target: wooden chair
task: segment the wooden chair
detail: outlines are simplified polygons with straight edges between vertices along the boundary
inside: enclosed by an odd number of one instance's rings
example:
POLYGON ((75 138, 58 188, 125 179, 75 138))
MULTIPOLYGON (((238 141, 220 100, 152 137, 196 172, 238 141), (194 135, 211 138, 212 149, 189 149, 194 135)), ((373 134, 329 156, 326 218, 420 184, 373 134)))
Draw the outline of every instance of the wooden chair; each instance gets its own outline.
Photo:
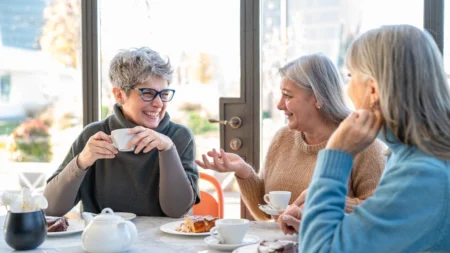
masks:
POLYGON ((219 181, 214 177, 208 174, 200 172, 200 180, 205 180, 212 184, 215 188, 217 193, 217 200, 209 193, 204 191, 200 191, 201 202, 193 206, 193 215, 210 215, 214 217, 223 218, 224 212, 224 202, 223 189, 222 189, 219 181))

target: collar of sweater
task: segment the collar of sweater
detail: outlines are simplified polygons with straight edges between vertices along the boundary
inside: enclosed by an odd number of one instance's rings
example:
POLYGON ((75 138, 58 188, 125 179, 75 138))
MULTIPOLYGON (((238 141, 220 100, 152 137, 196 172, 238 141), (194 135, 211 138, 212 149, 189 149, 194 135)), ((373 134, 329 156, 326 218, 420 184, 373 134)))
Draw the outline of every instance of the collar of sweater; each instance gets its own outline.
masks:
MULTIPOLYGON (((132 128, 138 126, 132 122, 126 119, 124 115, 121 107, 116 103, 113 108, 114 110, 116 122, 114 122, 120 126, 118 127, 111 127, 111 131, 116 129, 125 128, 132 128)), ((161 133, 168 127, 170 121, 170 117, 168 113, 166 112, 165 111, 165 115, 163 118, 160 122, 157 128, 151 130, 161 133)))
POLYGON ((317 153, 321 150, 325 148, 328 140, 325 141, 317 144, 311 145, 307 144, 303 137, 303 136, 302 132, 294 130, 289 130, 292 131, 293 131, 294 135, 295 143, 300 149, 302 151, 306 153, 310 153, 312 154, 317 153))

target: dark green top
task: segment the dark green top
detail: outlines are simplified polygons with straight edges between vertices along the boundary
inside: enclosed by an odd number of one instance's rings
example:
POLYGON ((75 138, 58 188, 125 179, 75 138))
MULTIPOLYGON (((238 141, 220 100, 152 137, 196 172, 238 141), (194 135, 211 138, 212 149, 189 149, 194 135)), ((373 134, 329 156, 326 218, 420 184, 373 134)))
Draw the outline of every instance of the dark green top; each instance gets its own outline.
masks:
POLYGON ((49 207, 46 211, 46 215, 63 215, 81 200, 85 211, 99 213, 104 208, 109 207, 118 212, 131 212, 139 215, 180 217, 187 212, 194 204, 199 202, 198 177, 198 172, 195 162, 195 145, 193 135, 187 127, 170 121, 170 116, 166 114, 155 131, 168 136, 173 141, 174 145, 171 149, 161 152, 155 149, 147 153, 119 152, 114 159, 99 159, 85 171, 78 168, 76 161, 78 154, 82 151, 90 137, 100 131, 110 135, 112 130, 124 128, 131 128, 137 126, 125 118, 120 107, 115 104, 114 109, 115 113, 104 120, 89 124, 77 138, 63 162, 58 169, 48 180, 48 184, 44 193, 49 202, 49 207))

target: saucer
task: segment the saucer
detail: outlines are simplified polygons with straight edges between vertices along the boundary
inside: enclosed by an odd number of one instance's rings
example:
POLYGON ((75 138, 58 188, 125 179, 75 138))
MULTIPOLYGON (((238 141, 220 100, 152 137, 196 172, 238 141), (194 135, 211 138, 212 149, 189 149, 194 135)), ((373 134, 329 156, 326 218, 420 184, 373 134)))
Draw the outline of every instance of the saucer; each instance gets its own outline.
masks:
POLYGON ((278 213, 278 209, 274 209, 274 208, 268 205, 261 205, 260 203, 259 208, 259 209, 269 215, 277 216, 281 214, 278 213))
POLYGON ((231 251, 237 248, 247 245, 254 244, 259 242, 259 237, 252 235, 247 234, 243 239, 243 241, 239 244, 221 244, 218 239, 214 238, 213 236, 209 236, 204 239, 204 241, 209 247, 214 249, 227 251, 231 251))

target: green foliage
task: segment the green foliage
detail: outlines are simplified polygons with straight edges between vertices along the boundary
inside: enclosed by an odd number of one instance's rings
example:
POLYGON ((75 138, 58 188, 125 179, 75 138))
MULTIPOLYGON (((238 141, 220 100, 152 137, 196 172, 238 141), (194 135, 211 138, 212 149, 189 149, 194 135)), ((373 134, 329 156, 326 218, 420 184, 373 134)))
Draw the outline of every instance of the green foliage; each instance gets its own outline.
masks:
POLYGON ((214 131, 218 131, 219 128, 218 125, 209 123, 207 119, 208 118, 201 117, 197 112, 193 111, 188 111, 188 116, 189 116, 187 125, 195 135, 199 135, 204 134, 208 132, 214 131))
POLYGON ((106 106, 102 105, 101 110, 101 119, 104 119, 111 114, 111 113, 108 106, 106 106))
POLYGON ((30 118, 20 124, 12 133, 13 142, 10 146, 9 150, 11 155, 10 160, 18 162, 47 162, 51 161, 52 157, 50 137, 48 129, 48 125, 42 120, 30 118))
POLYGON ((10 135, 13 131, 20 123, 21 122, 0 122, 0 135, 10 135))

